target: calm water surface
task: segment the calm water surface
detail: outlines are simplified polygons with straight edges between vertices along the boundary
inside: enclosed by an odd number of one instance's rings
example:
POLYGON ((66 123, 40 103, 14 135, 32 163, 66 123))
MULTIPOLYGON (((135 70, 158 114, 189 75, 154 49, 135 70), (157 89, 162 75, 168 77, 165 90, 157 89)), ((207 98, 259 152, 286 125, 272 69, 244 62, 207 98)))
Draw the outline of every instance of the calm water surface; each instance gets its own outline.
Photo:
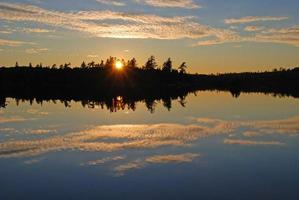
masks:
POLYGON ((280 98, 258 94, 243 94, 238 98, 233 98, 230 93, 216 92, 198 92, 197 95, 190 95, 183 101, 173 100, 171 105, 163 106, 163 102, 156 102, 151 113, 142 101, 135 104, 136 110, 121 106, 122 97, 116 99, 114 112, 106 108, 102 109, 99 105, 83 107, 81 102, 71 102, 67 107, 59 101, 39 104, 35 102, 31 105, 28 101, 16 103, 15 99, 7 99, 7 106, 0 111, 0 199, 200 199, 299 199, 299 99, 285 97, 280 98))

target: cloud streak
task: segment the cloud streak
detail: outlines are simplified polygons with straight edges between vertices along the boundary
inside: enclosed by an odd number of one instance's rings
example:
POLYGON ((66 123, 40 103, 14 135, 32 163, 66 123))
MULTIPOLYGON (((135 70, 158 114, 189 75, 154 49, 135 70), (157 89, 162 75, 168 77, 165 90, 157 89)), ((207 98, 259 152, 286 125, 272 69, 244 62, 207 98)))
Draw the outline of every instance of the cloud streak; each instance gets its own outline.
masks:
POLYGON ((248 32, 253 32, 260 31, 264 29, 265 29, 265 27, 259 26, 247 26, 243 29, 248 32))
POLYGON ((10 40, 0 39, 0 46, 6 46, 13 47, 20 46, 26 44, 32 44, 32 43, 20 41, 10 40))
POLYGON ((24 51, 28 54, 39 54, 45 52, 49 51, 48 50, 47 48, 29 48, 31 49, 27 49, 24 51))
POLYGON ((123 1, 119 0, 97 0, 97 2, 108 5, 119 6, 126 6, 126 5, 123 1))
POLYGON ((190 153, 186 153, 184 154, 166 155, 158 155, 149 157, 144 160, 148 163, 179 163, 188 162, 192 162, 192 160, 200 156, 200 154, 190 153))
POLYGON ((281 146, 286 144, 276 141, 260 141, 244 140, 239 140, 229 139, 225 139, 224 142, 224 144, 234 145, 251 146, 263 146, 276 145, 281 146))
POLYGON ((31 156, 38 155, 49 152, 69 149, 81 151, 109 152, 113 151, 129 149, 147 149, 156 148, 164 146, 187 146, 191 144, 191 142, 203 137, 207 137, 213 135, 228 133, 231 129, 223 130, 223 124, 212 127, 213 128, 196 125, 163 124, 156 124, 154 125, 122 125, 98 126, 91 129, 85 130, 75 133, 71 133, 61 136, 62 135, 54 136, 49 136, 45 138, 33 140, 19 140, 0 143, 0 158, 31 156), (107 142, 107 139, 113 139, 121 140, 121 142, 107 142))
POLYGON ((171 8, 178 8, 193 9, 200 8, 202 7, 198 4, 197 4, 192 0, 138 0, 138 2, 141 2, 147 5, 153 6, 154 7, 171 8))
POLYGON ((209 36, 220 37, 230 37, 231 32, 220 29, 213 28, 207 25, 203 25, 195 21, 193 16, 181 16, 167 17, 150 14, 117 12, 105 10, 103 11, 96 11, 92 10, 88 11, 77 11, 67 12, 48 10, 35 6, 31 5, 4 3, 0 3, 0 19, 4 20, 22 22, 27 21, 49 25, 56 27, 60 27, 71 30, 80 31, 95 37, 126 38, 142 38, 165 39, 176 39, 189 38, 196 39, 209 36))
POLYGON ((117 156, 113 157, 107 157, 102 159, 90 161, 86 163, 80 164, 84 166, 85 165, 93 166, 100 165, 104 164, 108 162, 115 161, 123 160, 127 157, 123 156, 117 156))
POLYGON ((281 21, 289 19, 288 17, 282 16, 245 16, 247 17, 237 18, 225 19, 225 23, 228 24, 241 24, 254 22, 277 21, 281 21))
POLYGON ((299 47, 299 26, 294 26, 282 28, 271 29, 267 29, 263 27, 251 26, 247 26, 249 27, 245 27, 245 31, 250 32, 257 32, 252 36, 243 36, 237 33, 232 32, 232 33, 224 35, 226 37, 218 37, 215 39, 199 41, 193 46, 205 46, 222 44, 227 43, 249 42, 266 43, 271 43, 284 44, 291 45, 297 47, 299 47))
POLYGON ((268 29, 263 31, 255 36, 252 41, 263 42, 279 43, 283 44, 287 44, 299 47, 299 26, 292 26, 290 27, 281 28, 273 29, 268 29))
POLYGON ((23 122, 31 119, 28 119, 16 116, 17 117, 1 117, 0 115, 0 124, 3 123, 10 123, 19 122, 23 122))
POLYGON ((180 163, 184 163, 191 162, 196 158, 200 156, 200 154, 194 153, 186 153, 182 154, 176 154, 160 155, 156 155, 148 157, 144 159, 138 159, 131 162, 126 163, 116 166, 113 170, 116 174, 117 176, 121 176, 125 174, 128 171, 136 169, 140 169, 145 167, 150 164, 161 164, 180 163))
POLYGON ((51 33, 55 31, 53 30, 39 28, 23 28, 21 31, 25 33, 51 33))

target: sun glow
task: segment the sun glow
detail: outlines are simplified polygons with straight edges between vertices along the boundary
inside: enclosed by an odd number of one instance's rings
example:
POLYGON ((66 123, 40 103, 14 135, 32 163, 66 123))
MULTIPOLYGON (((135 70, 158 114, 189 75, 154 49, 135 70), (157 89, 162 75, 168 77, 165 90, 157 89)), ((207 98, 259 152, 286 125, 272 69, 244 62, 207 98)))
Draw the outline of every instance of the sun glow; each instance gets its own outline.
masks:
POLYGON ((116 61, 115 66, 117 70, 120 70, 124 67, 123 66, 122 62, 118 61, 116 61))

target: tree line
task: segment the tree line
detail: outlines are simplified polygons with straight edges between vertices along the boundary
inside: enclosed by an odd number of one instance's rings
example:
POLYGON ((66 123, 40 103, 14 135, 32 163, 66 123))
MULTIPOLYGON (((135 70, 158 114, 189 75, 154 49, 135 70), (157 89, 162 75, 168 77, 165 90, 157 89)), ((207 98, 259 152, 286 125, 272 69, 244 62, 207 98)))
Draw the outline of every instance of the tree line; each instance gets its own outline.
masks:
POLYGON ((71 97, 85 99, 90 99, 100 96, 128 96, 157 97, 165 95, 176 94, 199 90, 211 90, 230 91, 235 97, 239 96, 242 92, 257 92, 268 93, 291 96, 299 98, 299 68, 287 69, 276 69, 271 72, 256 72, 234 73, 218 74, 214 75, 194 74, 186 73, 186 63, 184 62, 176 69, 174 69, 172 60, 169 58, 159 67, 154 56, 150 56, 143 66, 139 67, 135 58, 126 61, 111 57, 104 61, 97 63, 93 61, 88 63, 82 62, 81 66, 76 67, 72 67, 70 63, 66 63, 57 67, 55 64, 51 67, 39 64, 35 67, 31 64, 28 66, 19 66, 17 62, 15 67, 0 67, 0 95, 14 97, 22 96, 64 98, 71 97), (123 66, 123 73, 116 70, 116 62, 121 62, 123 66))
MULTIPOLYGON (((104 69, 111 69, 115 67, 116 62, 121 62, 121 63, 124 68, 124 69, 129 68, 138 68, 144 70, 152 71, 154 70, 166 72, 171 72, 180 73, 184 74, 187 73, 187 68, 186 62, 182 62, 176 69, 173 66, 173 62, 171 58, 169 58, 161 65, 163 66, 159 66, 156 60, 155 56, 151 55, 147 60, 143 66, 139 67, 137 64, 137 60, 134 58, 130 59, 126 61, 123 59, 118 59, 115 57, 110 56, 106 61, 102 60, 99 62, 92 61, 88 62, 83 61, 80 66, 81 67, 73 67, 72 68, 71 63, 67 63, 61 64, 60 65, 54 64, 50 67, 49 65, 45 66, 41 63, 35 65, 35 68, 59 69, 65 69, 76 68, 89 69, 93 68, 104 69)), ((32 68, 34 68, 33 63, 32 65, 31 61, 27 67, 32 68)), ((16 68, 20 67, 20 66, 17 61, 15 65, 16 68)))

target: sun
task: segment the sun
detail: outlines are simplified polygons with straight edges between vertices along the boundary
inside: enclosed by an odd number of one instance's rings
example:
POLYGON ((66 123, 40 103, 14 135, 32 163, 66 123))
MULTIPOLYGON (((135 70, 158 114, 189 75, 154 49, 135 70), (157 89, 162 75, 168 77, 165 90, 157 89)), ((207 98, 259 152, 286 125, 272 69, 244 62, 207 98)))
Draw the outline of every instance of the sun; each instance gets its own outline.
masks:
POLYGON ((116 61, 115 66, 117 70, 121 70, 123 67, 123 65, 121 61, 116 61))

